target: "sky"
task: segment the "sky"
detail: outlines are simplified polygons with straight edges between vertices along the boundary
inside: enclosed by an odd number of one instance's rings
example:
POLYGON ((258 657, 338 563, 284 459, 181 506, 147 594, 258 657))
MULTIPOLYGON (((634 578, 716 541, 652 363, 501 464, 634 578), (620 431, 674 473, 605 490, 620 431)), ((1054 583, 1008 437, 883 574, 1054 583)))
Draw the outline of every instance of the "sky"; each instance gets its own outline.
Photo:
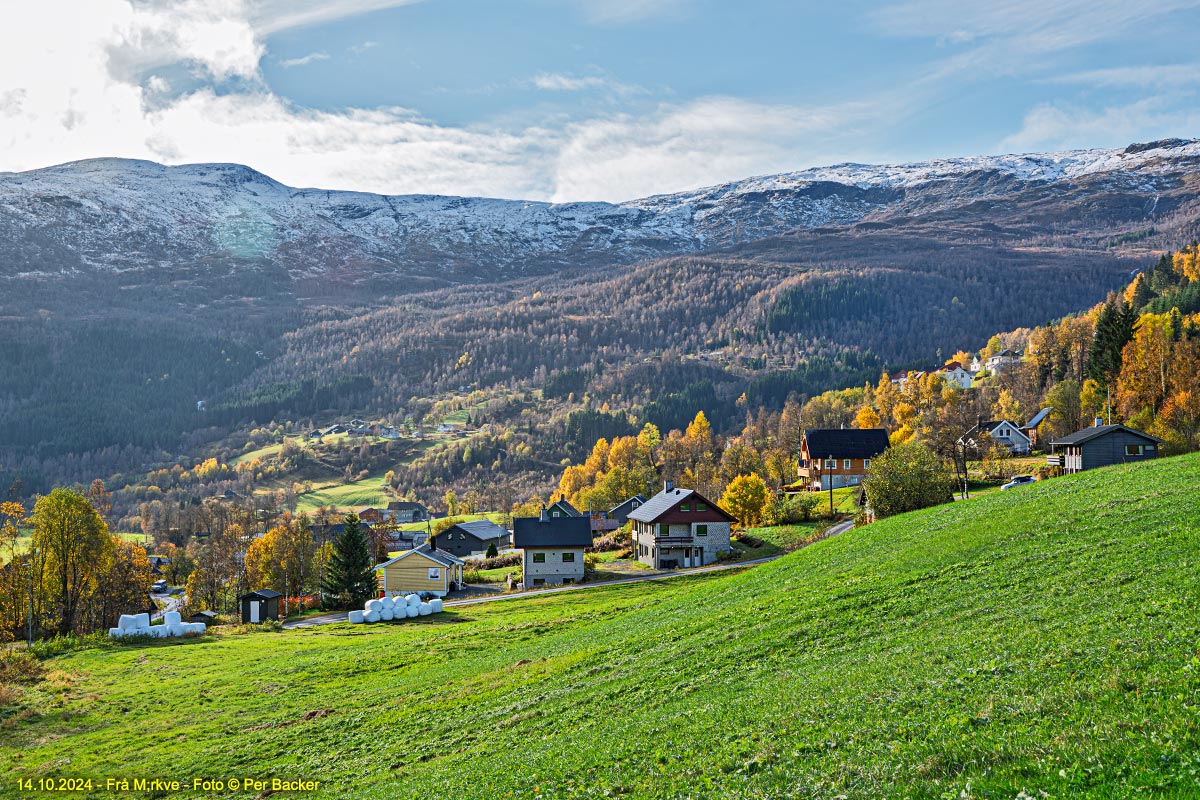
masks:
POLYGON ((93 157, 144 158, 164 163, 233 162, 249 165, 288 185, 377 192, 476 195, 550 201, 623 200, 840 162, 889 163, 955 156, 1121 146, 1139 141, 1200 135, 1200 60, 1192 41, 1200 26, 1200 0, 897 0, 891 2, 767 0, 4 0, 7 40, 0 52, 0 170, 20 171, 93 157))

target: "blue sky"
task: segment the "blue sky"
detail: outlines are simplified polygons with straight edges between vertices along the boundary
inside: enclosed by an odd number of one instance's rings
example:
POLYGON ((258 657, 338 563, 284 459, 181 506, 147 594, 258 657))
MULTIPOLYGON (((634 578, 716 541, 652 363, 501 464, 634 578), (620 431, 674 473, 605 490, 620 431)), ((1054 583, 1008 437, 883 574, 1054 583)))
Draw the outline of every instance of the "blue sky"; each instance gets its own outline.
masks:
POLYGON ((1056 2, 916 0, 829 3, 771 0, 203 0, 41 0, 19 6, 15 42, 0 55, 0 169, 19 170, 96 156, 128 156, 167 162, 232 161, 249 164, 288 184, 399 193, 425 192, 568 200, 620 200, 762 174, 846 161, 884 162, 990 153, 1119 146, 1135 141, 1200 134, 1200 61, 1189 38, 1200 29, 1200 0, 1056 2))

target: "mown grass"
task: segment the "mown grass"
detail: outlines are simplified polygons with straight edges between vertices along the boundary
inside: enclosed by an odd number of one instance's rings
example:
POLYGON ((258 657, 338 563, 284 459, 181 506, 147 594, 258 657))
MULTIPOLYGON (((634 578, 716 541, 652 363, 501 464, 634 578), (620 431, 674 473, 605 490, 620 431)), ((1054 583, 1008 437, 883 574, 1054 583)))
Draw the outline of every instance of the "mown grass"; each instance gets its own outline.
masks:
POLYGON ((381 486, 384 477, 383 473, 356 482, 331 486, 300 494, 297 498, 297 512, 311 513, 323 506, 333 506, 339 509, 348 511, 357 509, 364 506, 385 507, 394 497, 381 486))
POLYGON ((63 679, 26 688, 22 708, 4 710, 0 771, 10 787, 18 776, 302 776, 322 781, 314 796, 348 798, 504 797, 889 798, 1194 798, 1200 795, 1200 491, 1200 456, 1091 472, 892 519, 825 540, 761 567, 465 607, 405 624, 321 628, 75 652, 47 662, 63 679))

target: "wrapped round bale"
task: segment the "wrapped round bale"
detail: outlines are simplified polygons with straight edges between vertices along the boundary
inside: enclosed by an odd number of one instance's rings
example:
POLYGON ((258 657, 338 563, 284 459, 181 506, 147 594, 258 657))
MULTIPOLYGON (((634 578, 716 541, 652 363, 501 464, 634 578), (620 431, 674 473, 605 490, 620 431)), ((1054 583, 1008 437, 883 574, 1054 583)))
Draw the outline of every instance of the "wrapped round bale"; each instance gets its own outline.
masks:
POLYGON ((383 603, 378 599, 370 599, 364 605, 364 611, 369 613, 373 612, 377 614, 383 610, 383 603))
POLYGON ((421 602, 418 607, 418 611, 419 615, 423 616, 428 615, 432 613, 432 609, 429 603, 425 602, 421 602))
POLYGON ((394 616, 394 612, 392 608, 384 608, 380 613, 381 620, 385 621, 389 621, 393 620, 394 616))
POLYGON ((439 613, 443 611, 444 607, 443 600, 440 598, 435 598, 428 602, 430 603, 432 613, 439 613))
POLYGON ((418 616, 419 612, 419 607, 414 605, 412 606, 406 606, 406 617, 410 618, 414 618, 418 616))
POLYGON ((181 614, 177 611, 168 611, 163 613, 163 623, 167 625, 177 624, 181 624, 181 614))
POLYGON ((149 626, 139 626, 134 629, 126 633, 125 635, 135 635, 146 636, 151 635, 151 630, 149 626))
POLYGON ((390 610, 394 608, 394 602, 390 596, 385 595, 382 599, 381 597, 379 601, 381 604, 381 610, 390 610))
POLYGON ((360 610, 351 610, 348 614, 348 622, 357 624, 364 622, 364 612, 360 610))
POLYGON ((185 634, 204 634, 206 630, 206 626, 205 623, 184 623, 183 625, 185 634))
POLYGON ((135 620, 136 624, 135 627, 139 628, 144 627, 148 628, 151 624, 149 613, 145 612, 135 615, 135 620))
POLYGON ((366 622, 371 623, 379 622, 381 618, 381 612, 377 611, 369 611, 363 615, 366 622))
POLYGON ((165 625, 168 636, 177 637, 184 635, 185 630, 182 624, 178 622, 165 625))
POLYGON ((405 599, 406 605, 411 606, 417 606, 420 602, 420 596, 414 593, 406 596, 405 599))
POLYGON ((118 626, 121 630, 126 631, 134 630, 139 626, 138 619, 138 615, 121 615, 119 619, 118 626))
POLYGON ((109 629, 108 635, 113 638, 120 638, 123 634, 123 629, 119 627, 114 627, 109 629))
POLYGON ((153 625, 148 628, 149 635, 155 638, 164 638, 167 633, 166 627, 162 625, 153 625))

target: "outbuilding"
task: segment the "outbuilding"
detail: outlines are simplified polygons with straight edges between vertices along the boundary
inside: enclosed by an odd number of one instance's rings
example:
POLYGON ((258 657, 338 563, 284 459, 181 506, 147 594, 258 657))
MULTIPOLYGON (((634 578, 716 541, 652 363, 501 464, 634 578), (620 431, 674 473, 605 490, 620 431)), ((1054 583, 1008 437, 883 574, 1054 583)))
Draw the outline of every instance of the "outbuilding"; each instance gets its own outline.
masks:
POLYGON ((1047 457, 1048 465, 1061 467, 1065 475, 1105 466, 1149 460, 1157 457, 1162 440, 1153 436, 1119 424, 1104 425, 1098 417, 1095 426, 1078 431, 1051 443, 1054 454, 1047 457))
POLYGON ((215 624, 217 616, 216 612, 209 610, 201 610, 192 614, 189 618, 189 623, 202 623, 208 626, 215 624))
POLYGON ((238 599, 241 611, 241 619, 243 623, 259 623, 278 618, 279 614, 279 599, 284 595, 271 589, 261 589, 244 594, 238 599))

